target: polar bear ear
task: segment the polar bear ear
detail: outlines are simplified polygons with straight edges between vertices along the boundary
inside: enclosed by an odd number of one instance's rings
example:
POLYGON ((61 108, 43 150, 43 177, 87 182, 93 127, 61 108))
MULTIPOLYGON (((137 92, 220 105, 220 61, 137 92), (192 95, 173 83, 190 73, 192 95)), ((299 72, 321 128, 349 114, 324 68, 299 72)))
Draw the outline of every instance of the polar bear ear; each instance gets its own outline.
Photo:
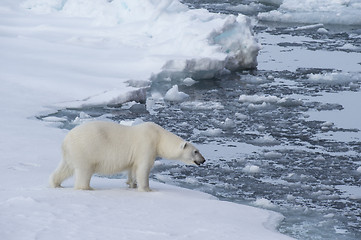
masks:
POLYGON ((181 145, 181 149, 185 149, 187 146, 187 142, 183 142, 181 145))

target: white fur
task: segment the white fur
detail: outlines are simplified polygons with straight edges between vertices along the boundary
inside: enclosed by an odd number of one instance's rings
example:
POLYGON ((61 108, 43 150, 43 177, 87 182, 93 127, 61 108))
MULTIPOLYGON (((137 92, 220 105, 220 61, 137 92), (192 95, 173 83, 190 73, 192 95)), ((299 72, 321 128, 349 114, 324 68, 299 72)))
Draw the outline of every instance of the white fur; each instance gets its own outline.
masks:
POLYGON ((65 138, 62 145, 63 160, 51 176, 50 181, 50 187, 60 187, 62 182, 75 173, 75 182, 74 189, 90 190, 90 179, 94 173, 107 174, 114 174, 128 169, 128 183, 131 188, 138 186, 138 191, 150 191, 149 186, 149 173, 154 164, 155 158, 159 157, 174 160, 180 160, 188 164, 195 164, 199 165, 205 161, 203 157, 194 146, 156 124, 152 123, 145 123, 138 125, 129 127, 110 122, 90 122, 77 127, 70 131, 65 138))

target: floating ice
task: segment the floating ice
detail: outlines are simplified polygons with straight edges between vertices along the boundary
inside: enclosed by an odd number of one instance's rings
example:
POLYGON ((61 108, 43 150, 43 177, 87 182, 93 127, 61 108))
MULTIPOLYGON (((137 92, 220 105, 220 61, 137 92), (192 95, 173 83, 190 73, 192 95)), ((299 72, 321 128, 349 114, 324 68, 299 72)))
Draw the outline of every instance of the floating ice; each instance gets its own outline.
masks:
POLYGON ((194 84, 198 82, 193 79, 188 77, 189 78, 185 78, 183 81, 184 85, 188 86, 192 86, 194 84))
POLYGON ((327 121, 321 124, 321 130, 326 131, 330 130, 334 125, 334 123, 327 121))
POLYGON ((181 109, 186 110, 211 110, 224 109, 224 107, 221 103, 217 102, 210 101, 206 102, 198 101, 193 101, 191 102, 185 102, 181 103, 181 109))
POLYGON ((244 120, 248 118, 248 116, 244 114, 240 113, 235 113, 235 117, 239 120, 244 120))
POLYGON ((224 130, 231 129, 235 128, 236 127, 236 123, 233 119, 227 118, 223 121, 220 121, 216 119, 211 119, 211 120, 215 126, 216 126, 224 130))
POLYGON ((132 126, 135 121, 121 120, 123 121, 119 121, 119 124, 127 126, 132 126))
POLYGON ((244 172, 249 173, 256 173, 260 172, 260 168, 258 166, 252 165, 246 165, 243 169, 244 172))
POLYGON ((361 48, 352 44, 348 43, 347 43, 342 46, 337 48, 343 50, 347 50, 356 51, 361 50, 361 48))
POLYGON ((265 158, 272 159, 278 159, 282 157, 282 154, 277 152, 271 151, 269 152, 267 152, 263 154, 265 158))
POLYGON ((324 214, 324 218, 333 218, 335 215, 336 214, 330 213, 325 215, 324 214))
POLYGON ((317 30, 318 33, 327 34, 328 32, 328 30, 322 27, 317 30))
POLYGON ((263 102, 271 103, 275 103, 279 101, 281 99, 275 96, 268 96, 250 95, 242 95, 239 97, 239 101, 243 103, 265 103, 263 102))
POLYGON ((79 125, 83 123, 96 120, 101 121, 110 121, 108 117, 112 117, 111 116, 110 114, 105 114, 98 117, 93 117, 89 115, 84 112, 80 112, 79 116, 78 116, 73 120, 71 124, 74 125, 79 125))
POLYGON ((293 201, 297 198, 295 196, 288 194, 286 197, 287 200, 289 201, 293 201))
POLYGON ((316 161, 325 161, 326 159, 322 156, 320 155, 316 157, 315 160, 316 161))
POLYGON ((294 30, 299 31, 303 30, 318 29, 324 27, 324 24, 310 24, 312 25, 308 25, 294 28, 294 30))
POLYGON ((358 73, 354 73, 334 72, 330 72, 332 73, 327 73, 313 74, 313 73, 306 75, 309 77, 305 81, 312 83, 316 83, 330 85, 337 85, 341 84, 342 85, 349 84, 353 82, 359 82, 361 81, 361 77, 358 73))
POLYGON ((358 186, 343 185, 339 185, 335 187, 342 192, 343 192, 342 197, 345 198, 349 198, 357 200, 361 200, 361 188, 358 186))
POLYGON ((271 104, 264 102, 261 104, 254 104, 252 103, 248 105, 248 109, 251 110, 255 111, 260 110, 264 110, 271 109, 273 108, 271 104))
POLYGON ((249 141, 249 143, 250 143, 257 146, 274 146, 280 144, 280 142, 271 136, 269 135, 265 135, 265 136, 249 141))
POLYGON ((286 98, 281 98, 278 102, 279 105, 285 107, 295 107, 299 106, 303 104, 302 100, 298 99, 286 98))
POLYGON ((178 87, 178 85, 174 85, 173 87, 166 92, 164 99, 168 101, 176 101, 178 102, 183 101, 189 97, 189 95, 182 92, 179 92, 178 87))
POLYGON ((236 125, 234 121, 232 119, 226 118, 224 122, 221 123, 221 127, 224 129, 230 129, 235 127, 236 125))
POLYGON ((260 207, 268 209, 272 209, 276 207, 277 206, 270 201, 270 200, 263 198, 258 198, 257 200, 253 202, 253 206, 254 205, 258 207, 260 207))
POLYGON ((41 119, 44 121, 49 122, 65 122, 69 120, 65 117, 61 117, 49 116, 41 119))
POLYGON ((347 229, 345 229, 335 226, 334 229, 336 234, 346 234, 348 232, 347 229))
POLYGON ((211 137, 213 137, 221 135, 222 131, 222 129, 218 129, 218 128, 213 129, 209 128, 209 129, 202 131, 198 131, 200 130, 195 131, 195 133, 201 135, 211 137))
POLYGON ((162 94, 158 92, 152 92, 150 97, 147 98, 146 103, 146 109, 151 115, 156 114, 156 110, 164 107, 164 100, 162 94))
POLYGON ((356 171, 360 173, 361 173, 361 166, 359 167, 358 167, 356 171))
POLYGON ((144 123, 144 122, 141 118, 137 118, 133 121, 131 121, 131 124, 132 126, 137 125, 144 123))
POLYGON ((339 24, 348 25, 361 25, 361 20, 360 15, 361 9, 361 5, 360 1, 354 0, 306 0, 302 1, 296 0, 284 0, 278 9, 270 12, 259 13, 257 17, 261 20, 270 21, 284 22, 307 23, 339 24))
POLYGON ((294 107, 302 105, 302 101, 290 98, 281 98, 274 96, 253 95, 240 95, 239 99, 239 103, 240 102, 247 105, 250 110, 257 110, 270 109, 276 104, 285 107, 294 107))

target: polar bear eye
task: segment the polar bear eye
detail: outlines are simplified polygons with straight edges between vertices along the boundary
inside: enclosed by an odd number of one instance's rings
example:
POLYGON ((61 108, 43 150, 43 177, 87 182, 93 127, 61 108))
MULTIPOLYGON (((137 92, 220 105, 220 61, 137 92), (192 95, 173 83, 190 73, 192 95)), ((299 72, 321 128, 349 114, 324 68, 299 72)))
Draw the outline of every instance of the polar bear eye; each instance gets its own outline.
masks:
POLYGON ((200 152, 196 150, 195 149, 194 154, 198 154, 200 152))

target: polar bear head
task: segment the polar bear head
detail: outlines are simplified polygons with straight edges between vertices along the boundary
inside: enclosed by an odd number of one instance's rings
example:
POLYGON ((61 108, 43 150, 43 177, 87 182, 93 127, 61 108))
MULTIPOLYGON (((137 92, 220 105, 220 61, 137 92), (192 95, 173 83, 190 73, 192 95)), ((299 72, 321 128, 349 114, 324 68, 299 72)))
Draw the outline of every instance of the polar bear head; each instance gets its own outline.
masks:
POLYGON ((205 162, 205 160, 204 158, 197 148, 194 147, 191 143, 187 142, 183 142, 181 145, 181 152, 179 160, 180 160, 187 164, 194 164, 199 166, 205 162))

